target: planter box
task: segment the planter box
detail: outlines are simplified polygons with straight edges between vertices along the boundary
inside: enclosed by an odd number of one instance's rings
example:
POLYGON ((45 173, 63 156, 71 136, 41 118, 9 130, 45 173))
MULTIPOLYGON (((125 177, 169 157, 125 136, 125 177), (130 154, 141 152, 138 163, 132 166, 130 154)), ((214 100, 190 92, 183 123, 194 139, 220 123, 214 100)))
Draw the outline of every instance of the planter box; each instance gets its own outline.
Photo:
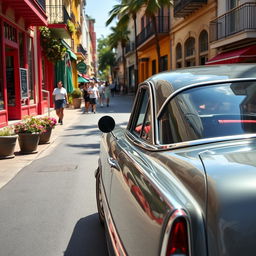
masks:
POLYGON ((0 159, 4 159, 11 158, 15 157, 14 152, 18 135, 14 135, 10 136, 0 136, 0 159))

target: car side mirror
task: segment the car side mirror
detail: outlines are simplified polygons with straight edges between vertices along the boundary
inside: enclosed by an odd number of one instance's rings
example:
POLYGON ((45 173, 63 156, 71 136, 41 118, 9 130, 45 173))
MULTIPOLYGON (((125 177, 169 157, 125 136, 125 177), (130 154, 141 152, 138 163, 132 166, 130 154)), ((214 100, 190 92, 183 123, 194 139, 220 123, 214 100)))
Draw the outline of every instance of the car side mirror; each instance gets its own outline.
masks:
POLYGON ((100 118, 98 122, 98 128, 104 133, 108 133, 113 131, 115 127, 115 122, 113 118, 109 116, 104 116, 100 118))

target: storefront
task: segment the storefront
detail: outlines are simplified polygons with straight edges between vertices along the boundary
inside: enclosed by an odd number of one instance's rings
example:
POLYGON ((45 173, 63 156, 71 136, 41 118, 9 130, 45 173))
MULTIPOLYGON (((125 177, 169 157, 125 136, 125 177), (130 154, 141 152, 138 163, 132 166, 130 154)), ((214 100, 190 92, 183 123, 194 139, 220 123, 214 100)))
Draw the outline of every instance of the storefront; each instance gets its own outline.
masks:
POLYGON ((8 120, 18 120, 27 115, 35 115, 39 113, 38 107, 40 102, 39 94, 41 93, 38 86, 39 81, 36 70, 37 66, 35 62, 37 58, 35 48, 35 43, 37 40, 36 28, 31 25, 46 25, 46 15, 42 16, 44 13, 42 6, 37 6, 37 2, 30 1, 27 6, 27 1, 21 0, 19 1, 3 1, 0 5, 1 9, 0 16, 0 69, 0 127, 8 125, 8 120), (25 10, 23 14, 22 10, 25 10), (39 12, 41 12, 39 17, 39 12))

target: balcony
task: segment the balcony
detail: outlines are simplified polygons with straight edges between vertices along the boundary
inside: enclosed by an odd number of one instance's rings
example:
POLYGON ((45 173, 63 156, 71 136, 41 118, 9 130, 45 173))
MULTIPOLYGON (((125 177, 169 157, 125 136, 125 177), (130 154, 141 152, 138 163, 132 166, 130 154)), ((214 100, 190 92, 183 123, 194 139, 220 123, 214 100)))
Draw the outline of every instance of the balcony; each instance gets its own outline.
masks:
POLYGON ((125 48, 125 54, 127 55, 133 52, 134 52, 135 48, 135 42, 128 42, 125 48))
POLYGON ((70 34, 67 27, 67 21, 71 19, 64 5, 46 5, 46 11, 48 18, 48 27, 58 36, 62 38, 70 38, 70 34))
POLYGON ((191 14, 199 9, 204 5, 207 4, 207 0, 177 0, 175 1, 174 2, 174 17, 185 17, 191 14))
POLYGON ((223 46, 227 44, 244 41, 250 41, 255 40, 256 36, 256 20, 255 16, 256 10, 256 3, 246 3, 242 5, 235 8, 221 16, 217 17, 216 19, 210 22, 210 43, 211 43, 217 47, 223 46))
POLYGON ((2 12, 5 14, 8 8, 12 8, 14 11, 16 20, 18 20, 20 16, 24 18, 26 27, 31 26, 46 26, 47 24, 47 18, 45 10, 45 0, 11 0, 13 1, 7 0, 2 0, 2 12))
MULTIPOLYGON (((137 36, 137 48, 141 48, 139 49, 141 50, 153 44, 154 44, 154 37, 155 33, 152 21, 150 21, 146 26, 137 36)), ((159 39, 159 40, 167 35, 168 35, 170 27, 170 17, 168 16, 157 16, 156 19, 156 23, 157 21, 156 27, 159 39)))
POLYGON ((88 55, 86 48, 85 50, 84 48, 80 43, 77 47, 77 52, 76 54, 79 60, 81 59, 82 60, 86 60, 86 59, 88 55))

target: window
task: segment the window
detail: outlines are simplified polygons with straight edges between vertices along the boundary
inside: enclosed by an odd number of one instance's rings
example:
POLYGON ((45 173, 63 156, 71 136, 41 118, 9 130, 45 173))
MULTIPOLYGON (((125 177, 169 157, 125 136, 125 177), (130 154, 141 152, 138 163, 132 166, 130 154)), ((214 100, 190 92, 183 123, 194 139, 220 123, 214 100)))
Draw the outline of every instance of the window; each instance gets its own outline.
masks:
POLYGON ((150 107, 150 103, 148 89, 147 91, 144 87, 143 89, 141 89, 139 97, 137 102, 138 106, 138 110, 136 114, 135 115, 134 125, 132 128, 132 132, 134 135, 139 137, 149 142, 152 142, 152 131, 151 126, 152 128, 151 120, 152 120, 151 116, 150 107))
POLYGON ((160 72, 168 70, 168 56, 166 55, 161 57, 160 58, 160 71, 159 69, 160 72))
POLYGON ((187 67, 190 66, 194 66, 196 65, 195 60, 195 39, 191 37, 190 38, 189 37, 185 43, 185 64, 187 67))
POLYGON ((159 120, 160 142, 163 144, 168 144, 208 138, 236 135, 256 132, 256 82, 238 82, 236 83, 228 83, 194 88, 182 92, 169 102, 159 120))
POLYGON ((156 74, 156 60, 153 60, 152 63, 152 75, 156 74))
POLYGON ((199 39, 199 51, 200 55, 199 64, 201 65, 205 65, 205 64, 208 60, 208 35, 207 31, 203 30, 200 34, 199 39))
POLYGON ((21 68, 25 68, 25 57, 24 42, 24 37, 23 32, 20 32, 18 33, 19 37, 19 54, 20 66, 21 68))
POLYGON ((180 43, 178 43, 176 47, 176 68, 181 68, 182 66, 182 47, 180 43))
POLYGON ((35 104, 35 98, 34 81, 34 67, 33 56, 34 58, 33 51, 33 39, 29 37, 28 36, 27 42, 28 60, 28 72, 29 92, 30 104, 35 104))
MULTIPOLYGON (((4 102, 3 87, 3 70, 2 55, 2 51, 0 51, 0 70, 1 68, 0 75, 0 110, 3 110, 4 108, 4 102)), ((0 42, 2 42, 2 35, 0 32, 0 42)), ((0 31, 2 31, 1 29, 0 31)))

